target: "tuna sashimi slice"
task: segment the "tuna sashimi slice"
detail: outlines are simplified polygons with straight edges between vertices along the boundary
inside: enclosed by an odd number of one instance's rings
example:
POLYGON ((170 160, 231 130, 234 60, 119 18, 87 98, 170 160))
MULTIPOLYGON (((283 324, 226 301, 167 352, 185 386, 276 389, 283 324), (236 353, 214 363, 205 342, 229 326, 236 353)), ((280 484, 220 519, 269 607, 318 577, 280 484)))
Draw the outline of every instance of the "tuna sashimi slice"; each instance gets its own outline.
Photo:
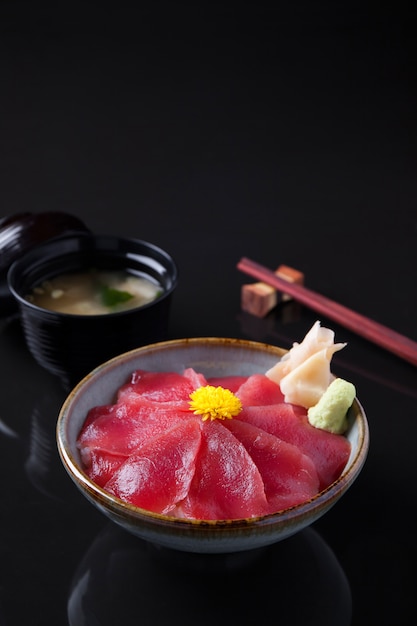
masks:
POLYGON ((271 513, 299 504, 309 499, 319 492, 319 480, 313 461, 295 446, 284 441, 275 436, 268 433, 251 424, 243 422, 238 419, 233 419, 225 422, 225 425, 245 447, 259 470, 264 483, 266 496, 270 506, 271 513))
POLYGON ((84 461, 88 464, 88 452, 93 449, 105 451, 115 454, 128 455, 137 450, 151 438, 158 436, 175 425, 189 418, 189 414, 175 409, 162 406, 158 407, 140 404, 140 402, 134 403, 125 402, 117 405, 99 407, 93 410, 93 416, 89 414, 85 425, 78 438, 77 444, 81 452, 84 461))
POLYGON ((284 402, 284 397, 278 385, 263 374, 253 374, 242 384, 236 392, 236 394, 245 406, 264 406, 284 402))
MULTIPOLYGON (((102 488, 110 479, 114 473, 127 458, 125 455, 119 455, 100 450, 88 450, 88 457, 86 454, 85 470, 90 479, 102 488)), ((84 457, 82 453, 82 457, 84 461, 84 457)))
POLYGON ((191 384, 194 390, 202 386, 207 385, 207 381, 205 377, 202 373, 197 372, 192 368, 186 368, 183 373, 184 378, 188 380, 191 384))
POLYGON ((190 378, 176 372, 159 372, 147 371, 138 369, 132 373, 130 380, 119 389, 117 399, 119 402, 124 400, 125 396, 133 393, 144 397, 155 402, 167 402, 178 401, 183 402, 194 391, 195 387, 190 378))
POLYGON ((141 508, 159 513, 167 514, 187 495, 195 470, 195 460, 200 446, 201 434, 201 422, 193 420, 183 422, 159 437, 155 438, 142 448, 140 452, 129 457, 117 470, 105 486, 106 490, 121 499, 141 508))
POLYGON ((236 393, 240 386, 247 380, 247 376, 231 375, 232 376, 215 377, 211 377, 207 379, 207 383, 215 387, 220 386, 224 388, 228 389, 234 393, 236 393))
POLYGON ((199 519, 233 519, 264 515, 270 510, 264 490, 263 480, 255 464, 244 447, 236 438, 219 420, 203 422, 201 445, 197 460, 195 474, 187 496, 179 508, 178 515, 199 519))
POLYGON ((343 470, 348 460, 350 453, 350 442, 342 435, 337 435, 321 429, 316 428, 309 423, 306 411, 301 408, 285 403, 261 407, 254 406, 244 407, 239 416, 239 420, 248 422, 296 446, 305 454, 313 460, 320 480, 320 490, 324 489, 337 479, 343 470))

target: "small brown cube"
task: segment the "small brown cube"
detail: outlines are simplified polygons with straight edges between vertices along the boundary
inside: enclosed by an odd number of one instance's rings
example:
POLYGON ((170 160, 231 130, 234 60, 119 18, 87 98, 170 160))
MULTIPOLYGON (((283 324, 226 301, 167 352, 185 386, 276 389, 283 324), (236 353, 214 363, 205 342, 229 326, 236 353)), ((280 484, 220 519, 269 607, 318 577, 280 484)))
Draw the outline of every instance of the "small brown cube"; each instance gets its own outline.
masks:
MULTIPOLYGON (((259 317, 265 317, 279 302, 291 300, 291 296, 287 294, 279 292, 273 287, 262 282, 243 285, 241 291, 241 309, 259 317)), ((304 273, 285 265, 280 265, 274 273, 288 282, 292 282, 303 285, 304 281, 304 273)))

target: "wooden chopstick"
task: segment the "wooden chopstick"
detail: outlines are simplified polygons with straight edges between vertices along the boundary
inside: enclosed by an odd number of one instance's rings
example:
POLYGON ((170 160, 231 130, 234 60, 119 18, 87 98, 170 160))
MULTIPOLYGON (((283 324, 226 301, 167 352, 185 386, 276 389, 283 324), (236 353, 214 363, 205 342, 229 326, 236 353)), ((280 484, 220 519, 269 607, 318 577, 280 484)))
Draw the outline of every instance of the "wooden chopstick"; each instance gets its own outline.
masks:
POLYGON ((242 257, 237 266, 240 271, 269 285, 284 293, 291 295, 295 300, 341 325, 414 365, 417 366, 417 343, 409 338, 344 306, 301 285, 289 282, 276 275, 273 271, 246 257, 242 257))

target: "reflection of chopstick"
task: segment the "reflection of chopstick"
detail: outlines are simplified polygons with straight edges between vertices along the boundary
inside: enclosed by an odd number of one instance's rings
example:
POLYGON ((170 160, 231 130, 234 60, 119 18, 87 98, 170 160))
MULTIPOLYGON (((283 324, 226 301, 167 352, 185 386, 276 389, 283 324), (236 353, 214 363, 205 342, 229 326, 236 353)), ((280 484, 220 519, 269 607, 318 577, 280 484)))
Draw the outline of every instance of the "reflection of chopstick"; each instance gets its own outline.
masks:
POLYGON ((239 270, 275 288, 280 291, 288 294, 304 305, 320 313, 352 331, 416 366, 417 366, 417 342, 410 339, 352 310, 300 285, 286 281, 267 268, 243 256, 237 266, 239 270))

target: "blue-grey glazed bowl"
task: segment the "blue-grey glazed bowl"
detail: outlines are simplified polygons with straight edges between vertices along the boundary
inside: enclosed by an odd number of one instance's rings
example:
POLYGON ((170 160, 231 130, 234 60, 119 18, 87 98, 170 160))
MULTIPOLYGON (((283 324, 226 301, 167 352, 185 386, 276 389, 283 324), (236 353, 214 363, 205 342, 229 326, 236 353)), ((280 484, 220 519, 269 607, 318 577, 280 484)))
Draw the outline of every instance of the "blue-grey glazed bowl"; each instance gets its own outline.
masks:
POLYGON ((143 347, 118 356, 97 368, 83 379, 71 392, 62 406, 57 423, 57 445, 65 469, 83 495, 108 518, 136 536, 163 547, 194 553, 232 553, 262 548, 284 539, 308 526, 325 514, 343 495, 351 486, 363 467, 369 446, 369 434, 367 421, 363 408, 356 398, 349 412, 349 429, 346 435, 351 443, 351 453, 347 465, 339 478, 325 490, 306 502, 274 514, 259 518, 219 521, 207 521, 179 519, 150 512, 123 502, 92 482, 83 470, 76 441, 89 409, 96 406, 113 402, 116 390, 126 381, 135 369, 182 372, 185 367, 192 367, 209 377, 225 376, 237 374, 242 375, 264 372, 274 365, 286 352, 281 348, 261 343, 237 339, 219 338, 192 338, 161 342, 143 347))
POLYGON ((58 237, 32 248, 12 264, 8 272, 8 286, 18 305, 23 329, 28 347, 36 361, 44 368, 62 378, 72 386, 98 365, 119 354, 149 343, 165 340, 168 334, 171 299, 178 282, 178 270, 175 261, 168 253, 152 243, 137 239, 84 233, 79 233, 68 236, 58 237), (153 301, 142 306, 124 311, 93 315, 69 314, 42 308, 28 301, 26 297, 33 287, 62 273, 80 271, 92 267, 101 270, 126 270, 130 273, 155 280, 161 287, 161 294, 153 301))

